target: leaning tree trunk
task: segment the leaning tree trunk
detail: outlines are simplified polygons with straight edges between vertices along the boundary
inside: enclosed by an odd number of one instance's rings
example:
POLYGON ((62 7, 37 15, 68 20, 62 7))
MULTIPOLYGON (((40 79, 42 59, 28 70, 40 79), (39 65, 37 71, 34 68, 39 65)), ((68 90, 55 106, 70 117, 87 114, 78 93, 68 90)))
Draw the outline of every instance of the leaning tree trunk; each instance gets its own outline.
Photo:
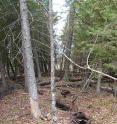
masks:
POLYGON ((51 88, 52 102, 52 124, 57 124, 56 108, 56 95, 55 80, 55 64, 54 49, 54 45, 53 30, 53 18, 52 14, 53 16, 52 5, 52 0, 49 0, 49 30, 50 34, 51 48, 51 88))
POLYGON ((29 94, 31 107, 31 111, 34 118, 35 117, 37 120, 40 114, 40 110, 38 104, 38 97, 37 90, 36 81, 34 69, 33 57, 32 52, 31 40, 30 31, 29 25, 28 14, 27 1, 25 0, 20 0, 20 7, 21 21, 22 37, 22 46, 23 56, 24 66, 25 78, 25 82, 27 83, 29 94))

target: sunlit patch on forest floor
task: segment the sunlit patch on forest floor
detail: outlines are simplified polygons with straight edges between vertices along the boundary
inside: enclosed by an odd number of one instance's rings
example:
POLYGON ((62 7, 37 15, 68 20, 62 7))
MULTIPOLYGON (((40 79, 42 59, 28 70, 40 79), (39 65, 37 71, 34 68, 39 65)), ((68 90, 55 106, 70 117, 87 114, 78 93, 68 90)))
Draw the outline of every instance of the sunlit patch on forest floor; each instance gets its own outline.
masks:
MULTIPOLYGON (((100 95, 97 96, 95 93, 95 90, 91 90, 88 92, 84 92, 86 93, 81 92, 80 88, 74 88, 61 87, 57 88, 57 100, 64 104, 64 105, 68 105, 70 107, 71 111, 67 111, 61 110, 58 108, 58 124, 70 124, 71 117, 71 113, 73 112, 77 112, 78 111, 83 112, 90 118, 92 122, 91 124, 117 124, 117 98, 114 98, 112 95, 105 92, 100 95), (61 92, 62 88, 64 90, 69 90, 71 94, 65 97, 62 94, 61 96, 61 92), (77 97, 77 100, 76 100, 74 105, 72 105, 72 100, 75 98, 73 97, 77 97)), ((28 94, 24 92, 25 91, 20 89, 11 94, 8 95, 1 99, 0 100, 0 124, 34 124, 36 123, 32 117, 30 113, 30 106, 28 96, 28 94)), ((39 100, 40 107, 43 113, 48 114, 46 113, 51 113, 51 99, 50 88, 48 87, 41 87, 42 92, 43 90, 43 95, 39 95, 40 102, 39 100)), ((51 121, 39 120, 39 124, 51 124, 51 121)))

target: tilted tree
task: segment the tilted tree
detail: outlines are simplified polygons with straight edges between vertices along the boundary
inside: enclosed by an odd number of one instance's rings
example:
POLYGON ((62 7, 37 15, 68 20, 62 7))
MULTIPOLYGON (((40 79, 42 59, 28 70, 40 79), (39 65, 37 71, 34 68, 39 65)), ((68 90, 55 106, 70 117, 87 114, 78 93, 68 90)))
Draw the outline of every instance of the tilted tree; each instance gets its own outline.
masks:
POLYGON ((32 52, 31 38, 30 29, 28 15, 27 1, 25 0, 20 0, 20 6, 21 22, 22 38, 22 47, 24 66, 25 77, 25 81, 27 84, 29 93, 31 108, 32 115, 37 119, 39 118, 37 117, 39 117, 41 113, 40 112, 38 101, 38 97, 37 90, 36 81, 34 69, 33 55, 32 52))

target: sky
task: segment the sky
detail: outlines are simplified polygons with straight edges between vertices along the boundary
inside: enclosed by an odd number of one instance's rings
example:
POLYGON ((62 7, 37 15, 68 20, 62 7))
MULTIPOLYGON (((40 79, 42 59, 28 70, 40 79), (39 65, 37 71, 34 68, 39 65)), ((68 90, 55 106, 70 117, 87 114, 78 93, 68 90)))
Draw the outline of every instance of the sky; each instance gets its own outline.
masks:
POLYGON ((56 35, 60 36, 62 33, 63 28, 65 24, 65 21, 67 16, 68 10, 67 12, 68 9, 65 5, 65 0, 53 0, 53 11, 59 13, 57 14, 59 17, 59 19, 57 23, 54 27, 56 31, 56 35))

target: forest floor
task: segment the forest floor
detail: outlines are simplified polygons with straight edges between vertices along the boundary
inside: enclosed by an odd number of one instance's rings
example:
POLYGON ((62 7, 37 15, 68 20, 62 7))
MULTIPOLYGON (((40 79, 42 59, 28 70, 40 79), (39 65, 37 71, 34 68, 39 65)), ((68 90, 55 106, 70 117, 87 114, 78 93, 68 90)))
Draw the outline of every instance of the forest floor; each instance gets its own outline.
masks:
MULTIPOLYGON (((90 91, 85 93, 81 91, 81 88, 76 88, 62 87, 62 86, 61 82, 58 83, 57 94, 57 100, 64 104, 69 106, 72 108, 72 112, 71 111, 67 111, 61 110, 58 108, 57 107, 58 113, 58 124, 70 124, 71 117, 71 113, 76 111, 84 112, 92 121, 92 123, 90 124, 117 124, 117 98, 113 97, 114 96, 110 94, 105 92, 100 95, 97 96, 94 89, 90 89, 90 91), (69 95, 64 98, 61 94, 61 91, 62 89, 70 91, 72 95, 69 95), (77 100, 76 100, 74 105, 72 105, 73 98, 76 97, 77 95, 77 100)), ((0 124, 34 124, 36 123, 32 117, 30 111, 30 106, 29 102, 28 95, 23 89, 18 89, 20 90, 16 90, 10 94, 0 99, 0 124)), ((42 112, 48 114, 46 113, 51 113, 51 99, 50 86, 48 85, 49 86, 44 86, 40 87, 41 89, 42 94, 39 95, 39 96, 40 102, 39 100, 40 107, 42 112)), ((51 124, 51 120, 46 121, 44 120, 39 120, 39 123, 37 124, 51 124)))

